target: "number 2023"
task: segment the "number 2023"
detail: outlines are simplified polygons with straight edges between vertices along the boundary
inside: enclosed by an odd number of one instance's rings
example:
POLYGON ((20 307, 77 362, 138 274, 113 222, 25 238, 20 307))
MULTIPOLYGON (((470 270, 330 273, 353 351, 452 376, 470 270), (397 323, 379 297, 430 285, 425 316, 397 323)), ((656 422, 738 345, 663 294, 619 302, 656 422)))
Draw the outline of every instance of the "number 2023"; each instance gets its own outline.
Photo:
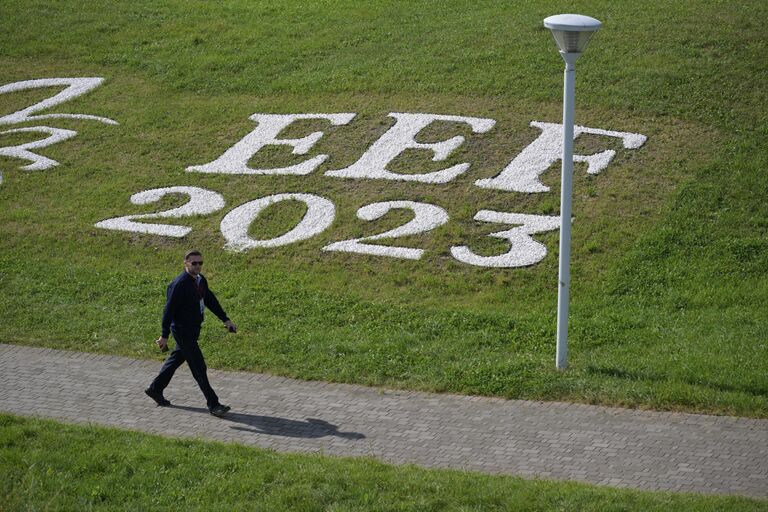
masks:
MULTIPOLYGON (((226 240, 225 249, 241 252, 251 249, 277 247, 306 240, 323 232, 331 226, 335 218, 336 208, 332 202, 320 196, 306 193, 284 193, 267 196, 247 202, 233 209, 225 215, 220 224, 222 234, 226 240), (263 240, 256 240, 248 236, 249 227, 265 208, 283 201, 301 201, 307 208, 305 215, 293 229, 279 236, 263 240)), ((497 212, 489 210, 480 210, 474 217, 476 221, 513 225, 511 229, 491 233, 487 236, 508 240, 510 247, 506 253, 492 256, 478 256, 467 245, 450 247, 451 255, 458 261, 475 266, 505 268, 529 266, 539 262, 547 255, 546 247, 532 238, 533 234, 556 230, 559 226, 559 216, 550 216, 497 212)), ((403 237, 428 232, 450 221, 447 212, 439 206, 420 202, 403 200, 372 203, 362 207, 356 212, 360 220, 371 221, 381 218, 393 209, 405 209, 413 211, 414 217, 405 224, 380 234, 334 242, 323 247, 322 251, 334 251, 417 260, 423 256, 425 250, 416 248, 378 245, 367 242, 403 237)), ((219 193, 201 188, 189 186, 174 186, 138 192, 130 197, 131 203, 138 205, 152 204, 169 194, 187 195, 189 199, 184 205, 173 209, 154 213, 129 215, 100 221, 94 226, 105 229, 177 237, 183 237, 191 231, 190 227, 137 221, 142 220, 185 217, 210 214, 224 209, 226 203, 219 193)))

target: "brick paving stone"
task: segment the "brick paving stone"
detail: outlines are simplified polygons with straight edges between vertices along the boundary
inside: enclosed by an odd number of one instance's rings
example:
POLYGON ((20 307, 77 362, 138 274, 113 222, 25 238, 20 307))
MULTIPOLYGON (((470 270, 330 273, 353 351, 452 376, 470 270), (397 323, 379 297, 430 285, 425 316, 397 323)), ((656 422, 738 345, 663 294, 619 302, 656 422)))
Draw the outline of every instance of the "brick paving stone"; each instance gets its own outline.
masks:
POLYGON ((298 381, 280 377, 248 373, 209 370, 209 378, 223 402, 233 406, 231 413, 220 419, 208 414, 203 397, 186 367, 180 368, 165 394, 174 406, 159 408, 142 392, 160 368, 160 362, 20 346, 0 344, 0 412, 119 427, 178 437, 198 437, 293 452, 318 453, 334 456, 372 456, 391 463, 455 468, 488 473, 586 482, 617 487, 719 494, 738 494, 768 499, 768 420, 618 409, 579 404, 549 403, 374 389, 355 385, 298 381))

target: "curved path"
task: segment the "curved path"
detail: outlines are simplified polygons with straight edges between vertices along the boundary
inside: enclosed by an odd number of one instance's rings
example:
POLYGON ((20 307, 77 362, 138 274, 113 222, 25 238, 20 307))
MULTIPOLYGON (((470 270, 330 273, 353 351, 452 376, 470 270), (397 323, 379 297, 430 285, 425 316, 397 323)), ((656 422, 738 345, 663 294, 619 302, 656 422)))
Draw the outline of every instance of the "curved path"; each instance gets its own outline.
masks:
POLYGON ((210 380, 224 402, 234 407, 222 420, 208 414, 201 394, 186 367, 180 368, 165 395, 174 406, 158 408, 142 391, 160 368, 160 362, 0 344, 0 411, 80 423, 92 423, 171 436, 188 436, 253 445, 282 451, 315 452, 341 456, 371 456, 391 463, 456 468, 482 472, 587 482, 619 487, 768 497, 768 420, 639 411, 559 403, 546 403, 374 389, 360 386, 300 381, 258 374, 209 370, 210 380))

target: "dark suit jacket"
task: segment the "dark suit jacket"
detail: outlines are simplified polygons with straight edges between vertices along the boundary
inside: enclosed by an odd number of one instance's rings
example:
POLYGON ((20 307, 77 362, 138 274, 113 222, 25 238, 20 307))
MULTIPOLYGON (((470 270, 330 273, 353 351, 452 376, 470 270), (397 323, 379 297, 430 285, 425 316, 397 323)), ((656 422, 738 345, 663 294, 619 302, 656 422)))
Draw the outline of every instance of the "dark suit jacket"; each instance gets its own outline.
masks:
POLYGON ((201 278, 199 288, 195 286, 195 279, 188 273, 184 271, 167 286, 167 299, 163 313, 162 322, 162 337, 167 338, 172 330, 175 337, 181 336, 185 338, 191 337, 196 339, 199 335, 201 325, 204 319, 199 302, 202 297, 205 306, 224 322, 229 319, 213 293, 208 287, 207 280, 200 274, 201 278))

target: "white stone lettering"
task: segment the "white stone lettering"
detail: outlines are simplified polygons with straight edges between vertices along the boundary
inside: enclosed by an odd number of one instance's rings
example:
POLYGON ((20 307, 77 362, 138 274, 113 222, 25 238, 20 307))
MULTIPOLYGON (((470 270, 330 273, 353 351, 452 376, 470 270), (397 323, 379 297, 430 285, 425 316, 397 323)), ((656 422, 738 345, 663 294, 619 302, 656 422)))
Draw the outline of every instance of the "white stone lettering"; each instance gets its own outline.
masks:
POLYGON ((34 153, 28 150, 43 148, 51 145, 72 138, 78 133, 72 130, 53 128, 42 126, 37 127, 21 128, 3 131, 0 135, 7 134, 32 132, 30 133, 46 133, 50 135, 43 139, 14 146, 4 147, 0 147, 0 155, 5 156, 18 158, 32 162, 31 164, 21 167, 22 170, 33 171, 48 169, 58 165, 58 162, 49 158, 34 153))
POLYGON ((232 251, 241 252, 254 248, 265 248, 276 247, 289 244, 308 239, 326 230, 333 222, 335 218, 335 207, 332 202, 324 198, 310 194, 300 194, 285 193, 265 197, 245 203, 229 212, 221 221, 221 231, 227 242, 225 248, 232 251), (308 211, 298 225, 288 232, 278 237, 266 240, 254 240, 248 236, 248 231, 251 224, 266 207, 285 200, 297 200, 305 203, 308 211))
POLYGON ((158 213, 130 215, 97 222, 94 226, 105 229, 161 235, 181 238, 191 231, 190 227, 164 224, 139 223, 134 221, 139 219, 174 218, 211 214, 224 208, 225 202, 222 196, 216 192, 196 187, 182 186, 175 186, 165 188, 151 189, 134 194, 130 198, 131 203, 137 205, 144 205, 154 203, 169 194, 181 194, 189 196, 189 201, 180 207, 158 213))
MULTIPOLYGON (((521 152, 499 175, 493 178, 477 180, 475 184, 480 188, 529 193, 548 192, 550 188, 541 183, 538 177, 555 163, 561 159, 562 153, 562 141, 563 133, 561 124, 532 121, 529 125, 543 130, 541 135, 521 152)), ((637 149, 645 143, 647 137, 643 135, 634 133, 611 131, 579 126, 574 126, 574 139, 583 133, 621 138, 624 147, 628 149, 637 149)), ((607 150, 591 155, 574 155, 574 162, 587 162, 589 174, 597 174, 606 168, 615 155, 615 151, 607 150)))
MULTIPOLYGON (((68 118, 92 120, 114 125, 119 123, 107 118, 83 114, 61 114, 31 115, 33 113, 56 106, 86 93, 99 86, 105 79, 93 77, 91 78, 60 78, 29 80, 17 82, 0 86, 0 94, 46 87, 67 86, 64 90, 53 96, 26 108, 4 116, 0 117, 0 125, 14 124, 45 119, 58 118, 68 118)), ((0 155, 15 157, 32 161, 32 164, 22 167, 25 170, 43 170, 58 165, 56 161, 33 153, 27 150, 42 148, 73 137, 78 133, 76 131, 39 126, 5 131, 3 134, 26 132, 36 132, 47 133, 51 136, 41 140, 12 147, 0 148, 0 155)), ((2 172, 0 172, 0 185, 3 180, 2 172)))
POLYGON ((0 118, 0 124, 12 124, 54 118, 69 118, 93 120, 112 125, 118 125, 116 121, 103 117, 81 114, 49 114, 32 116, 31 114, 38 111, 56 106, 87 93, 102 84, 105 79, 97 77, 87 78, 62 78, 40 79, 17 82, 0 86, 0 94, 37 88, 63 86, 67 86, 67 88, 55 95, 31 106, 0 118))
MULTIPOLYGON (((309 239, 328 229, 335 220, 335 205, 327 199, 313 194, 297 193, 282 193, 250 201, 230 211, 221 221, 220 228, 226 242, 225 249, 240 252, 255 248, 273 248, 309 239), (277 203, 289 200, 301 201, 308 207, 305 215, 295 227, 282 235, 269 239, 253 239, 248 235, 251 225, 264 209, 277 203)), ((508 240, 511 246, 506 253, 492 256, 478 256, 467 245, 451 247, 450 252, 456 260, 470 265, 495 268, 507 268, 528 266, 540 262, 547 254, 546 247, 529 235, 559 229, 559 217, 510 213, 482 210, 473 217, 478 221, 517 225, 512 229, 491 233, 487 236, 508 240)), ((376 245, 367 242, 411 236, 428 232, 449 222, 449 217, 444 208, 432 204, 405 200, 367 204, 357 211, 358 218, 368 221, 380 219, 393 209, 410 209, 415 216, 403 225, 379 234, 336 242, 323 247, 322 251, 343 252, 417 260, 424 255, 425 250, 411 247, 376 245)), ((133 204, 141 205, 155 203, 167 194, 183 194, 189 196, 189 201, 183 206, 162 212, 130 215, 105 220, 95 224, 97 228, 183 238, 192 229, 184 226, 135 222, 140 219, 175 218, 210 214, 225 208, 225 201, 221 195, 210 190, 186 186, 176 186, 143 191, 135 194, 130 199, 133 204)))
POLYGON ((320 114, 266 114, 257 113, 248 118, 259 123, 254 130, 215 160, 207 164, 187 167, 188 172, 218 173, 227 174, 284 175, 305 175, 310 173, 329 157, 321 154, 298 164, 282 168, 262 169, 254 169, 247 166, 248 162, 259 150, 268 145, 285 145, 293 148, 292 153, 296 155, 305 155, 323 135, 322 131, 315 132, 303 138, 297 139, 277 139, 278 134, 296 120, 309 119, 327 119, 334 125, 346 125, 355 117, 356 113, 320 114))
POLYGON ((435 172, 416 174, 401 174, 388 171, 385 167, 407 149, 426 149, 434 152, 433 162, 445 160, 465 139, 460 135, 439 143, 420 143, 415 140, 416 135, 423 129, 434 121, 443 121, 467 123, 471 126, 474 133, 485 133, 495 125, 495 121, 491 119, 457 116, 410 113, 390 113, 396 120, 395 124, 363 154, 359 160, 347 168, 327 171, 324 175, 345 178, 355 178, 382 179, 440 184, 448 182, 469 169, 470 163, 463 163, 435 172))
POLYGON ((472 252, 468 246, 455 246, 451 248, 451 254, 456 260, 475 266, 502 268, 529 266, 539 262, 547 255, 546 246, 532 239, 529 235, 559 229, 560 217, 499 212, 487 210, 481 210, 473 218, 478 221, 521 225, 509 230, 491 233, 487 236, 506 239, 510 242, 510 248, 508 252, 501 255, 491 256, 480 256, 472 252))
POLYGON ((417 260, 422 257, 424 250, 413 248, 384 246, 362 243, 364 241, 368 241, 402 237, 418 234, 432 230, 448 222, 449 216, 443 208, 430 204, 411 201, 391 201, 371 204, 360 208, 356 214, 361 220, 372 221, 380 218, 394 208, 411 209, 415 215, 408 223, 380 234, 361 238, 337 242, 331 244, 323 248, 324 251, 338 251, 417 260))

